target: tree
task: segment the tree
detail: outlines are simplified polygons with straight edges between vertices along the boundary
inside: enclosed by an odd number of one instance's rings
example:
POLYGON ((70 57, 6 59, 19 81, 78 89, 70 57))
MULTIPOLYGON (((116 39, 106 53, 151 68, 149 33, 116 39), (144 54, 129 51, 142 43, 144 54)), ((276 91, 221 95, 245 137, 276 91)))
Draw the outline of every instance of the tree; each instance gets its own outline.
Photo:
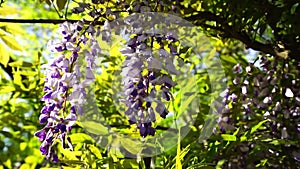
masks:
POLYGON ((110 1, 102 0, 80 1, 65 0, 55 1, 41 0, 35 3, 17 1, 11 2, 1 2, 0 15, 4 17, 14 14, 12 18, 1 19, 1 37, 0 52, 1 74, 0 147, 2 151, 0 160, 4 168, 39 168, 43 167, 82 168, 137 168, 142 167, 149 168, 151 161, 158 168, 295 168, 300 160, 299 140, 300 136, 299 46, 298 2, 278 0, 270 1, 205 0, 149 1, 120 0, 110 1), (42 45, 47 42, 38 38, 42 35, 51 34, 56 27, 48 23, 59 24, 58 36, 48 43, 46 51, 42 45), (249 48, 258 51, 254 61, 247 60, 249 48), (25 12, 21 14, 17 11, 38 7, 35 13, 25 12), (118 99, 120 93, 126 96, 120 103, 118 99), (13 36, 31 40, 31 44, 13 36), (26 22, 35 24, 24 29, 26 22), (155 143, 150 141, 160 135, 155 143), (56 52, 56 58, 48 51, 56 52), (122 135, 109 134, 113 131, 122 135), (167 143, 163 138, 170 138, 167 143), (154 30, 150 33, 144 30, 154 30), (217 63, 219 58, 222 65, 217 63), (122 33, 129 36, 122 37, 122 33), (48 61, 51 56, 54 60, 48 61), (22 53, 16 51, 27 51, 22 53))

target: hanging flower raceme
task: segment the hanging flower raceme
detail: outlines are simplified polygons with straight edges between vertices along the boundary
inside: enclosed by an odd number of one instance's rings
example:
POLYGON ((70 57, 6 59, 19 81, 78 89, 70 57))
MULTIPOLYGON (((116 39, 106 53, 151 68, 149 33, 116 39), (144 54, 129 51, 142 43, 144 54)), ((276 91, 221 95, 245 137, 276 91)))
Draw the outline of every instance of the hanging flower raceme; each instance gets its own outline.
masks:
POLYGON ((126 43, 126 47, 121 50, 122 54, 126 56, 126 60, 123 63, 123 67, 121 75, 123 76, 122 82, 124 99, 122 100, 126 105, 128 107, 125 113, 129 118, 129 124, 137 124, 141 136, 144 137, 155 134, 155 130, 152 126, 152 122, 156 121, 156 113, 160 115, 160 117, 165 118, 169 112, 162 100, 169 101, 173 98, 170 89, 177 84, 172 79, 170 75, 174 75, 178 74, 178 69, 177 71, 173 62, 174 56, 178 53, 173 45, 175 39, 170 36, 157 35, 153 34, 145 34, 147 33, 137 35, 132 38, 126 43), (153 46, 154 42, 159 44, 160 48, 156 50, 153 46))
MULTIPOLYGON (((236 75, 232 82, 233 84, 224 92, 223 99, 224 108, 219 112, 223 115, 218 120, 220 131, 224 133, 232 132, 237 129, 237 125, 243 124, 245 125, 239 128, 248 129, 253 125, 257 125, 250 123, 256 119, 266 120, 263 125, 272 130, 268 133, 264 133, 264 137, 268 138, 288 140, 286 141, 300 140, 300 101, 299 82, 300 72, 294 62, 289 60, 281 60, 277 58, 273 58, 271 59, 262 55, 260 63, 260 68, 256 68, 253 64, 250 64, 244 68, 239 63, 232 69, 236 75)), ((300 154, 294 149, 288 150, 294 154, 300 154)), ((299 155, 294 155, 294 160, 299 161, 299 155)), ((282 145, 289 149, 290 145, 282 145)), ((299 145, 292 145, 299 148, 299 145)))
POLYGON ((53 147, 59 138, 63 147, 73 149, 72 143, 70 139, 67 135, 71 130, 77 119, 77 113, 82 114, 86 94, 85 87, 89 85, 95 78, 92 72, 94 68, 94 63, 95 57, 100 51, 99 47, 91 32, 85 31, 83 29, 83 23, 81 21, 73 24, 66 22, 61 25, 58 32, 64 37, 59 41, 49 41, 48 48, 53 52, 59 52, 60 56, 44 66, 46 79, 44 88, 45 94, 40 100, 46 102, 41 112, 39 119, 41 124, 45 124, 44 128, 34 134, 36 135, 42 143, 40 147, 41 154, 46 155, 46 159, 52 159, 53 162, 57 162, 58 158, 53 147), (86 44, 88 40, 86 33, 90 38, 91 51, 80 51, 81 49, 80 44, 86 44), (84 52, 86 61, 87 63, 85 67, 78 60, 78 56, 79 52, 84 52), (83 30, 81 38, 79 32, 83 30), (84 72, 81 68, 85 68, 84 72))

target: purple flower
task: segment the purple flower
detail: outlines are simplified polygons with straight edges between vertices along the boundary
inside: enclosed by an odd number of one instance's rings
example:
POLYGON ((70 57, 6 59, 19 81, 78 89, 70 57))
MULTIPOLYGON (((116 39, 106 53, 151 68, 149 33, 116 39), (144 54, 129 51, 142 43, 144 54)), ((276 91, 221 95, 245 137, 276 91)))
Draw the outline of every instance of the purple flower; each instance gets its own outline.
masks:
POLYGON ((53 154, 52 159, 52 160, 54 163, 58 163, 59 160, 57 154, 53 154))
POLYGON ((47 155, 48 153, 49 146, 47 145, 43 145, 43 143, 40 147, 40 150, 43 155, 47 155))
POLYGON ((41 130, 37 132, 36 131, 35 136, 37 136, 39 139, 39 141, 43 141, 45 139, 46 135, 46 134, 45 130, 41 130))
POLYGON ((153 123, 140 123, 142 124, 138 124, 138 128, 140 129, 140 134, 142 137, 146 137, 148 135, 152 135, 153 137, 155 133, 155 129, 150 125, 153 123))
MULTIPOLYGON (((57 139, 60 139, 64 149, 68 147, 73 150, 72 142, 68 136, 67 138, 67 133, 70 132, 77 119, 77 114, 83 113, 83 106, 86 95, 85 89, 95 78, 93 71, 95 67, 95 56, 99 54, 100 50, 99 46, 96 41, 96 40, 90 37, 91 47, 92 47, 91 51, 83 51, 87 65, 85 68, 78 62, 78 53, 80 49, 79 43, 81 43, 83 39, 79 38, 77 31, 83 29, 83 22, 72 24, 66 22, 60 26, 59 31, 63 37, 60 41, 49 41, 48 46, 49 50, 53 52, 68 52, 72 54, 70 57, 66 57, 66 55, 62 54, 57 58, 42 66, 45 68, 45 77, 46 75, 44 90, 47 93, 40 99, 46 103, 41 112, 39 119, 41 124, 45 124, 44 128, 36 132, 35 134, 42 143, 40 149, 41 153, 46 156, 47 159, 52 159, 53 162, 58 162, 58 158, 54 151, 53 147, 57 139), (85 72, 81 71, 82 66, 85 72), (67 101, 71 104, 66 104, 67 101), (85 78, 82 80, 79 78, 85 78), (65 105, 71 105, 69 107, 65 105)), ((91 26, 87 29, 93 29, 91 26)))
POLYGON ((156 119, 155 113, 158 113, 162 118, 166 118, 168 111, 165 106, 165 104, 160 100, 161 96, 164 100, 169 101, 174 98, 169 90, 176 85, 169 74, 178 74, 176 67, 173 62, 172 54, 164 48, 165 44, 164 43, 170 44, 168 46, 171 52, 175 55, 175 48, 172 43, 174 39, 171 34, 168 38, 161 35, 157 35, 143 34, 141 33, 130 39, 126 42, 127 47, 124 47, 121 51, 122 54, 126 56, 123 66, 121 74, 123 77, 122 81, 124 98, 122 100, 128 108, 124 113, 129 116, 129 124, 137 124, 140 131, 140 135, 143 137, 150 135, 154 135, 155 129, 151 125, 156 119), (161 47, 158 51, 158 56, 154 55, 153 50, 148 44, 149 39, 156 40, 160 43, 161 47), (155 109, 152 108, 152 102, 156 102, 157 105, 155 109), (168 74, 162 73, 163 69, 168 74), (155 88, 160 88, 159 93, 155 88))

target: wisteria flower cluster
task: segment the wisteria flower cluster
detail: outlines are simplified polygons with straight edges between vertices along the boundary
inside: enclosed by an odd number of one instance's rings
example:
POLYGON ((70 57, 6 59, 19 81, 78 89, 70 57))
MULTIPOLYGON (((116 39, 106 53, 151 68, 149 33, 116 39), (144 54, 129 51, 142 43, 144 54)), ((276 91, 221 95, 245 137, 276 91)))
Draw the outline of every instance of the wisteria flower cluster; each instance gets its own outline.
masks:
MULTIPOLYGON (((251 122, 256 119, 267 120, 264 125, 272 130, 270 131, 272 132, 264 133, 264 137, 289 141, 290 140, 300 140, 300 88, 299 83, 300 72, 299 70, 293 61, 274 58, 269 58, 263 55, 260 59, 260 67, 258 68, 251 64, 243 67, 240 63, 233 67, 233 71, 236 75, 231 84, 223 94, 224 100, 223 99, 224 109, 220 112, 223 115, 218 119, 220 131, 223 133, 231 132, 237 129, 236 125, 245 124, 249 124, 242 127, 245 129, 249 129, 251 122)), ((300 152, 295 151, 300 147, 295 145, 285 144, 284 147, 293 153, 289 153, 295 160, 300 162, 300 152)), ((255 146, 254 144, 250 144, 242 149, 244 151, 248 151, 255 146)), ((267 153, 272 152, 278 157, 282 152, 273 149, 267 153)))
POLYGON ((60 140, 63 148, 69 148, 73 150, 72 142, 67 135, 71 130, 77 119, 77 115, 84 113, 83 107, 86 94, 85 88, 93 81, 95 77, 92 70, 95 68, 95 57, 100 51, 99 45, 93 37, 94 31, 91 25, 84 30, 83 22, 81 21, 73 24, 66 22, 60 26, 59 33, 64 37, 60 40, 49 42, 48 47, 52 52, 59 52, 60 56, 44 66, 46 76, 44 89, 45 95, 40 99, 46 103, 41 112, 39 119, 41 124, 45 124, 44 128, 34 134, 36 135, 42 143, 40 147, 41 153, 54 162, 58 162, 58 157, 54 149, 57 139, 60 140), (91 47, 91 51, 81 50, 81 46, 88 43, 91 47), (84 53, 85 57, 84 59, 79 59, 79 52, 84 53), (82 60, 87 61, 84 66, 82 60), (80 37, 80 31, 83 32, 80 37))
POLYGON ((144 137, 155 134, 155 130, 152 126, 152 122, 156 120, 155 112, 159 114, 161 118, 165 118, 169 112, 162 100, 169 101, 174 98, 170 91, 176 84, 172 79, 171 75, 175 75, 179 73, 175 66, 173 61, 177 51, 174 44, 177 41, 173 34, 163 35, 147 33, 141 33, 143 34, 138 34, 133 37, 126 43, 126 47, 121 50, 122 54, 127 57, 123 64, 122 72, 121 74, 123 78, 122 81, 124 98, 123 101, 126 105, 128 107, 125 113, 129 118, 130 124, 137 124, 141 136, 144 137), (154 41, 159 44, 159 49, 156 50, 153 46, 154 41))

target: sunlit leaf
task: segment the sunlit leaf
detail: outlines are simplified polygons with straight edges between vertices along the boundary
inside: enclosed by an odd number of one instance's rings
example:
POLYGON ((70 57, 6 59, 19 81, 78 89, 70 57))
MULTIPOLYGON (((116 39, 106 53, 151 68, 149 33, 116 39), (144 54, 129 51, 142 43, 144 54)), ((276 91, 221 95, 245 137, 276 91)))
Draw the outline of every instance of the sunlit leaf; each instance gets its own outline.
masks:
POLYGON ((91 142, 91 143, 94 142, 94 139, 90 136, 84 133, 76 133, 69 135, 69 136, 71 140, 73 144, 74 142, 76 145, 76 143, 91 142))
POLYGON ((68 149, 65 149, 61 148, 60 150, 63 155, 69 160, 78 160, 77 156, 79 155, 80 156, 81 155, 81 151, 72 151, 68 149))
POLYGON ((221 55, 220 57, 222 61, 224 61, 228 64, 232 64, 233 65, 237 64, 238 61, 234 58, 231 56, 225 55, 221 55))
POLYGON ((139 167, 139 166, 136 159, 124 159, 126 160, 121 160, 120 163, 121 163, 123 168, 125 168, 138 169, 139 167))
POLYGON ((123 147, 129 152, 133 154, 137 154, 142 150, 142 146, 140 145, 136 142, 131 139, 127 138, 123 138, 119 140, 121 141, 120 142, 123 147))
POLYGON ((106 126, 103 125, 98 122, 90 121, 84 121, 80 123, 82 124, 82 125, 87 132, 93 134, 99 135, 103 135, 108 134, 108 130, 106 126))
POLYGON ((257 130, 259 128, 266 122, 269 120, 264 120, 260 122, 256 125, 252 127, 250 132, 251 134, 257 130))
POLYGON ((1 8, 0 6, 0 16, 6 16, 20 13, 21 12, 17 9, 16 8, 5 5, 4 4, 1 8))
POLYGON ((176 118, 178 117, 188 109, 191 104, 195 99, 197 96, 197 80, 196 82, 195 78, 189 78, 187 84, 182 84, 182 87, 180 91, 181 95, 181 104, 180 109, 177 115, 176 114, 176 118))
POLYGON ((21 165, 19 169, 30 169, 31 168, 29 164, 25 163, 21 165))
POLYGON ((25 150, 28 144, 26 142, 22 142, 21 144, 20 142, 20 150, 23 151, 25 150))
POLYGON ((180 130, 179 128, 178 136, 177 149, 177 153, 175 159, 176 157, 176 167, 174 168, 178 169, 182 169, 181 159, 180 158, 181 150, 181 146, 180 142, 181 144, 180 135, 180 130))
POLYGON ((90 144, 91 145, 88 145, 89 150, 99 159, 102 159, 102 156, 100 150, 96 147, 94 145, 90 144))
POLYGON ((8 64, 12 67, 31 67, 34 65, 32 63, 26 62, 19 60, 20 61, 11 62, 8 64))
POLYGON ((9 61, 9 59, 10 57, 8 52, 5 47, 1 44, 0 45, 0 63, 4 65, 6 67, 9 61))
POLYGON ((22 77, 19 71, 18 71, 14 73, 13 77, 14 79, 13 80, 14 84, 15 84, 21 87, 23 91, 24 89, 26 92, 26 89, 23 84, 22 81, 22 77))
POLYGON ((0 23, 0 27, 5 31, 12 34, 24 34, 26 33, 24 29, 22 28, 20 24, 12 23, 0 23))
POLYGON ((1 37, 1 38, 9 48, 16 50, 20 50, 19 51, 23 50, 20 44, 12 37, 8 35, 4 35, 2 36, 1 37))
POLYGON ((224 141, 236 141, 236 139, 237 141, 236 136, 228 134, 222 134, 221 137, 222 137, 224 141))

